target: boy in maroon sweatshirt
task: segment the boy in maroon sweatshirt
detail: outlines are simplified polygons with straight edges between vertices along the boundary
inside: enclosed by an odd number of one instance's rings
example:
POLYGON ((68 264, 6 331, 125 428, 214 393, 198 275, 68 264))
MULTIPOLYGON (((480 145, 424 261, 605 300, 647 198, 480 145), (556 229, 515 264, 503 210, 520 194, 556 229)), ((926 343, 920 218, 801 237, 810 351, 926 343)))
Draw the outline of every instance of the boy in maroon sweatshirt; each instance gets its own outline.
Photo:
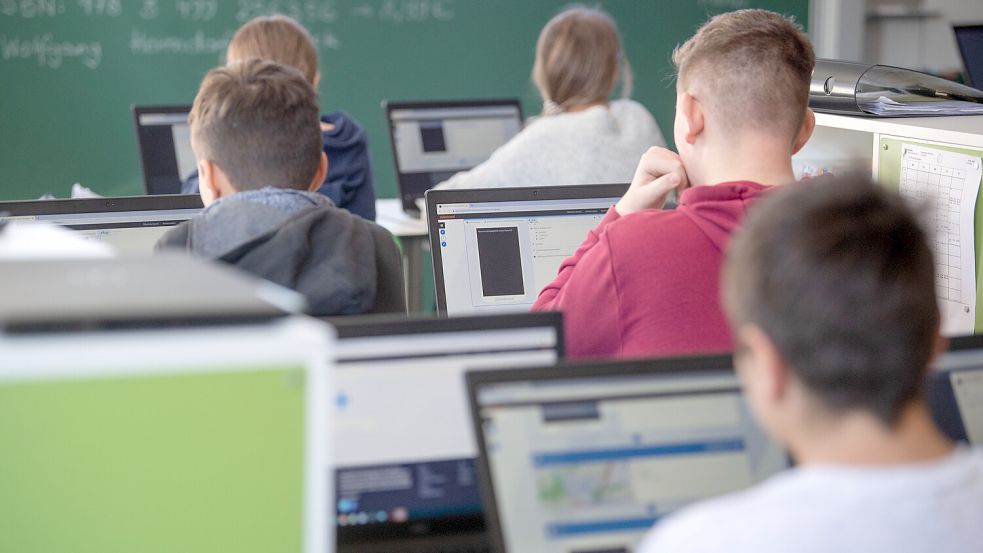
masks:
POLYGON ((559 310, 564 313, 568 355, 575 357, 631 357, 731 350, 733 342, 718 300, 722 256, 732 233, 740 224, 750 204, 773 186, 794 182, 791 156, 807 142, 816 122, 807 104, 815 56, 808 38, 792 20, 766 10, 741 10, 715 16, 673 54, 678 74, 674 135, 678 154, 662 148, 652 148, 642 157, 628 192, 589 234, 575 254, 561 265, 557 278, 542 290, 533 310, 559 310), (661 210, 669 193, 675 189, 681 195, 675 211, 661 210))

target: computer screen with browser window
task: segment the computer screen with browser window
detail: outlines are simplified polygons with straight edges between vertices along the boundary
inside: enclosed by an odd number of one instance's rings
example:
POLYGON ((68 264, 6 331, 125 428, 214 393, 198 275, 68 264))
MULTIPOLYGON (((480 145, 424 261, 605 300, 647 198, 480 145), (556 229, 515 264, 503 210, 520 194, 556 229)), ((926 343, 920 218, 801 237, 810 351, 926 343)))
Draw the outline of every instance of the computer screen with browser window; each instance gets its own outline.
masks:
POLYGON ((451 315, 528 311, 538 296, 540 290, 554 279, 562 262, 573 254, 607 212, 627 190, 628 184, 527 188, 466 190, 435 190, 427 193, 428 218, 432 248, 438 310, 451 315))
POLYGON ((482 455, 479 465, 491 533, 497 552, 510 553, 529 551, 560 553, 579 551, 630 552, 659 519, 692 502, 745 488, 790 466, 788 455, 758 427, 743 396, 729 357, 718 357, 601 363, 467 373, 474 423, 482 455))

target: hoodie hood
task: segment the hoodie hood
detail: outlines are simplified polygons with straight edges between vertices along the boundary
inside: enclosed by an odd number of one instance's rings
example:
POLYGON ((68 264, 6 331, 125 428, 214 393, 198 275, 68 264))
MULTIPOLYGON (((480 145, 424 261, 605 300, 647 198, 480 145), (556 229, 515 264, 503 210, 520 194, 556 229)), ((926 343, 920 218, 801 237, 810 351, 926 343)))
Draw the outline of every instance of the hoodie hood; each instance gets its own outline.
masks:
POLYGON ((329 131, 322 131, 322 137, 325 151, 340 153, 353 148, 363 148, 366 141, 364 129, 345 112, 339 111, 321 116, 321 122, 333 125, 333 129, 329 131))
POLYGON ((301 293, 306 297, 311 315, 338 315, 362 313, 372 310, 377 294, 377 257, 372 225, 345 211, 334 207, 329 200, 320 194, 282 189, 267 188, 260 190, 237 193, 212 204, 198 216, 178 227, 164 238, 163 246, 182 246, 196 256, 225 262, 301 293))
POLYGON ((692 221, 721 252, 725 249, 734 231, 740 226, 746 215, 748 207, 763 194, 773 187, 747 181, 734 181, 711 186, 700 186, 687 189, 682 193, 677 211, 692 221))

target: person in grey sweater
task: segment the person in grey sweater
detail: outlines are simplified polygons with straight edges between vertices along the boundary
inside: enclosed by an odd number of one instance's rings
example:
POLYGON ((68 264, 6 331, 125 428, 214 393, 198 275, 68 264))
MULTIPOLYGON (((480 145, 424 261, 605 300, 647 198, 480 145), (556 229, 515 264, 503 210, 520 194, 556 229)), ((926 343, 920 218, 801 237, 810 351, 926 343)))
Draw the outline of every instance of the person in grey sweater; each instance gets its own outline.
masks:
POLYGON ((270 281, 296 290, 306 297, 311 315, 326 316, 406 311, 400 253, 391 235, 383 228, 334 206, 328 198, 315 192, 323 181, 329 163, 322 150, 317 95, 298 70, 267 61, 249 60, 211 70, 204 79, 190 115, 192 146, 199 161, 200 192, 206 208, 197 216, 166 233, 157 244, 158 251, 177 248, 199 257, 228 263, 270 281))

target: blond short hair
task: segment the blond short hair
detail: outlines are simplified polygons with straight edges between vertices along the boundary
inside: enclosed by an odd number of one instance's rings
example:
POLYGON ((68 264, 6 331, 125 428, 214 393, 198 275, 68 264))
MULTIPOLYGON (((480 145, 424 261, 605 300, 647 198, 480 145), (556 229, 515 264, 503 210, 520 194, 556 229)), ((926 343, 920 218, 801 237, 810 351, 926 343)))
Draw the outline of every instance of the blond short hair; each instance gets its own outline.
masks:
POLYGON ((734 131, 751 128, 788 134, 794 140, 803 122, 808 102, 811 76, 815 63, 815 54, 809 39, 793 19, 767 10, 744 9, 715 16, 699 29, 695 35, 674 51, 673 60, 677 68, 679 86, 694 95, 727 130, 734 131))
POLYGON ((305 28, 292 18, 281 15, 256 17, 242 26, 231 39, 227 51, 227 61, 231 63, 252 58, 265 59, 296 68, 302 72, 309 83, 314 84, 318 71, 318 56, 316 47, 310 34, 305 28))
POLYGON ((266 60, 251 59, 212 69, 206 74, 189 115, 192 146, 198 158, 212 161, 224 172, 235 189, 239 191, 257 189, 268 186, 307 190, 319 169, 322 147, 318 98, 311 85, 297 69, 266 60))
POLYGON ((624 56, 616 24, 609 15, 597 9, 577 6, 566 9, 551 19, 543 29, 538 39, 532 77, 544 100, 553 103, 562 110, 577 106, 606 101, 610 96, 618 79, 619 71, 624 71, 626 82, 630 80, 627 60, 624 56))

